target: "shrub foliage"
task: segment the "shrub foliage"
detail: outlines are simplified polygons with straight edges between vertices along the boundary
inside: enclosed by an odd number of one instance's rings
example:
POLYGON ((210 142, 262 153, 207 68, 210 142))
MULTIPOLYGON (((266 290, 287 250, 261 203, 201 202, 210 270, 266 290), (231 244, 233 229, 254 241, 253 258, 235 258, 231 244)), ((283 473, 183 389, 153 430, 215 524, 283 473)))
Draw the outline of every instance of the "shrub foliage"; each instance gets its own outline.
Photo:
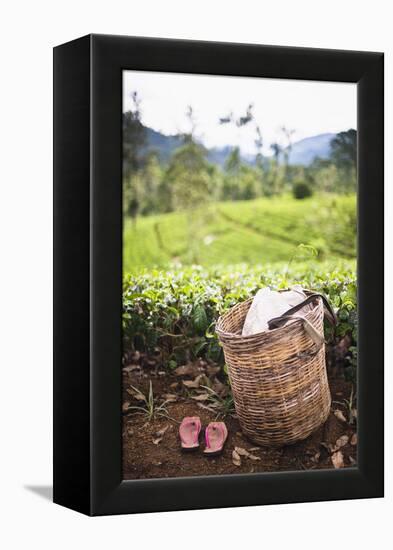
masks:
POLYGON ((352 368, 356 352, 357 330, 357 296, 355 262, 347 261, 334 265, 315 263, 297 263, 291 266, 280 264, 272 266, 259 266, 252 268, 245 265, 205 268, 195 266, 167 271, 152 270, 144 273, 126 276, 123 285, 123 321, 124 351, 138 350, 161 355, 162 363, 170 368, 189 360, 201 357, 224 365, 223 354, 215 333, 214 326, 219 315, 235 304, 254 295, 258 289, 267 286, 276 289, 284 289, 296 284, 325 294, 336 311, 339 321, 335 335, 336 342, 346 335, 350 336, 353 355, 349 357, 348 366, 352 368))
POLYGON ((294 197, 297 199, 303 199, 311 196, 312 194, 312 190, 310 186, 305 182, 301 181, 298 181, 294 183, 293 190, 294 197))

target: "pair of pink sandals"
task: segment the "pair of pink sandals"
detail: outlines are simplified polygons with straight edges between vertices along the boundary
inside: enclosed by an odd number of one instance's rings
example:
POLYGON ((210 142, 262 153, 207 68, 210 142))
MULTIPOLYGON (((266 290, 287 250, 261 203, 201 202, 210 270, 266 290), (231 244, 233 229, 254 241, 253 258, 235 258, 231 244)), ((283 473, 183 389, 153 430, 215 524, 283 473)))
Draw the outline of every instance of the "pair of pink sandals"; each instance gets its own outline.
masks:
MULTIPOLYGON (((220 454, 222 451, 228 435, 228 431, 224 422, 210 422, 205 429, 205 448, 203 453, 210 456, 220 454)), ((179 428, 179 433, 182 450, 189 451, 195 450, 199 448, 199 435, 201 431, 201 423, 200 418, 196 416, 197 417, 186 417, 183 419, 179 428)))

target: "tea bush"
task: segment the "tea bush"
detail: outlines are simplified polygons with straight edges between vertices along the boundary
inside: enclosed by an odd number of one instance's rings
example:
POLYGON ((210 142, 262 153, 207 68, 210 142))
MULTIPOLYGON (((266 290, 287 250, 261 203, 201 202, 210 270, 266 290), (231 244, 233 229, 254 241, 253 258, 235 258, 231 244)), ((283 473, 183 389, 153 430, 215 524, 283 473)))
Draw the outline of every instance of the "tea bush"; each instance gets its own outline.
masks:
POLYGON ((302 181, 298 181, 294 183, 293 190, 293 194, 296 199, 303 199, 312 196, 312 189, 308 183, 302 181))
POLYGON ((204 268, 197 266, 178 268, 169 271, 153 270, 125 276, 123 286, 123 322, 124 350, 138 350, 160 355, 163 364, 169 368, 198 357, 206 358, 224 365, 223 354, 215 333, 214 326, 219 315, 235 304, 254 295, 258 289, 268 286, 274 289, 283 289, 299 283, 304 287, 325 294, 337 313, 338 321, 335 336, 337 341, 347 334, 351 337, 352 357, 356 358, 357 326, 357 293, 355 261, 341 261, 333 264, 312 262, 296 263, 291 265, 279 264, 251 267, 244 265, 204 268))

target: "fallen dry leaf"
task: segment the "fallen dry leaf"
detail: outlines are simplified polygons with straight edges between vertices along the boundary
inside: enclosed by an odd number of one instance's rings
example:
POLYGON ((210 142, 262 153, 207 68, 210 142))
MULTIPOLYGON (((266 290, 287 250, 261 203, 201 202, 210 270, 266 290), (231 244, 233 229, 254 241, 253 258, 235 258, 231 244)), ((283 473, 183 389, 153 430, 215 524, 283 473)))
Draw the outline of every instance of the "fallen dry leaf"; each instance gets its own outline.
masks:
POLYGON ((188 365, 183 365, 178 367, 174 370, 174 374, 177 376, 192 376, 192 375, 196 376, 200 371, 200 370, 197 365, 191 364, 186 364, 188 365))
POLYGON ((178 387, 179 383, 180 382, 175 382, 171 383, 169 387, 172 389, 174 389, 178 387))
POLYGON ((158 437, 162 437, 168 429, 169 428, 169 424, 168 424, 161 429, 155 433, 155 436, 158 437))
POLYGON ((141 367, 138 365, 131 364, 123 368, 122 371, 127 373, 131 372, 135 370, 140 370, 141 367))
POLYGON ((334 416, 335 414, 336 418, 343 422, 347 422, 347 421, 342 411, 337 409, 337 410, 334 411, 334 416))
POLYGON ((122 410, 123 412, 127 412, 130 406, 130 402, 126 401, 127 402, 124 402, 122 406, 122 410))
POLYGON ((237 451, 235 450, 233 450, 232 455, 232 461, 235 466, 240 466, 241 464, 241 459, 237 451))
POLYGON ((351 345, 351 338, 347 333, 340 341, 335 347, 336 358, 342 360, 348 354, 349 348, 351 345))
POLYGON ((199 375, 193 380, 183 380, 182 382, 185 387, 190 388, 199 388, 201 381, 201 379, 203 375, 199 375))
POLYGON ((315 463, 318 463, 320 458, 320 452, 318 452, 314 454, 315 455, 311 457, 311 461, 315 463))
POLYGON ((257 451, 261 450, 260 449, 260 447, 253 447, 247 450, 250 452, 257 451))
POLYGON ((215 367, 208 365, 206 368, 206 369, 208 376, 214 376, 220 372, 220 367, 215 367))
POLYGON ((239 447, 236 446, 235 448, 235 452, 236 452, 241 456, 243 456, 248 457, 250 454, 246 449, 239 447))
POLYGON ((344 435, 337 439, 336 444, 336 449, 339 449, 344 446, 348 443, 349 439, 348 435, 344 435))
POLYGON ((352 409, 352 415, 354 419, 357 419, 357 409, 352 409))
POLYGON ((156 438, 152 440, 153 444, 157 445, 162 441, 162 437, 157 437, 159 438, 156 438))
POLYGON ((252 454, 245 449, 240 447, 235 446, 235 451, 239 456, 243 456, 255 461, 261 460, 260 457, 257 456, 252 454))
POLYGON ((344 467, 344 459, 343 455, 341 451, 336 451, 338 452, 333 453, 331 457, 331 460, 333 464, 336 469, 344 467))
POLYGON ((132 396, 135 399, 139 401, 145 401, 145 398, 143 394, 137 389, 133 387, 131 387, 126 390, 128 394, 132 396))
POLYGON ((207 410, 211 412, 216 413, 216 412, 213 407, 208 406, 203 404, 204 403, 199 402, 198 401, 197 406, 205 410, 207 410))
POLYGON ((163 396, 162 396, 166 402, 173 402, 177 401, 177 396, 175 394, 171 394, 167 393, 169 394, 163 394, 163 396))
POLYGON ((209 394, 205 393, 204 394, 200 394, 195 396, 191 396, 191 398, 197 401, 207 401, 209 398, 209 394))
POLYGON ((351 436, 350 444, 354 446, 357 445, 357 433, 353 433, 352 438, 351 436))
POLYGON ((220 397, 225 397, 229 394, 229 390, 228 386, 216 378, 215 378, 213 383, 212 388, 220 397))
POLYGON ((349 456, 349 458, 351 465, 355 465, 357 462, 353 457, 349 456))
POLYGON ((130 389, 126 389, 126 392, 130 395, 135 399, 139 401, 145 401, 145 398, 141 392, 138 392, 134 390, 130 389))
POLYGON ((141 393, 134 393, 133 396, 136 400, 141 401, 145 401, 145 398, 143 394, 141 393))

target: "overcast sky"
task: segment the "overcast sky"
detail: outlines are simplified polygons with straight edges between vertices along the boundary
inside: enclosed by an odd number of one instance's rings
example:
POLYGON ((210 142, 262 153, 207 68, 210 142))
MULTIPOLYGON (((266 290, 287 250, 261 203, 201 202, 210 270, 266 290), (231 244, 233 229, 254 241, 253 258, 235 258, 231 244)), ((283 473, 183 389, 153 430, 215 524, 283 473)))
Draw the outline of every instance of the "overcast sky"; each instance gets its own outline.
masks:
POLYGON ((187 123, 186 111, 188 105, 193 105, 196 121, 196 134, 207 147, 221 147, 227 145, 238 145, 244 153, 255 153, 255 123, 261 127, 265 154, 270 154, 270 144, 276 141, 285 146, 285 141, 280 130, 282 126, 295 131, 292 141, 323 133, 344 131, 350 128, 356 128, 356 85, 342 83, 217 76, 124 71, 123 76, 123 111, 129 110, 132 106, 131 93, 136 90, 141 100, 142 122, 146 125, 167 135, 187 131, 189 127, 187 123), (251 102, 254 106, 255 122, 238 129, 234 124, 219 125, 219 118, 233 112, 235 118, 245 115, 247 107, 251 102))

